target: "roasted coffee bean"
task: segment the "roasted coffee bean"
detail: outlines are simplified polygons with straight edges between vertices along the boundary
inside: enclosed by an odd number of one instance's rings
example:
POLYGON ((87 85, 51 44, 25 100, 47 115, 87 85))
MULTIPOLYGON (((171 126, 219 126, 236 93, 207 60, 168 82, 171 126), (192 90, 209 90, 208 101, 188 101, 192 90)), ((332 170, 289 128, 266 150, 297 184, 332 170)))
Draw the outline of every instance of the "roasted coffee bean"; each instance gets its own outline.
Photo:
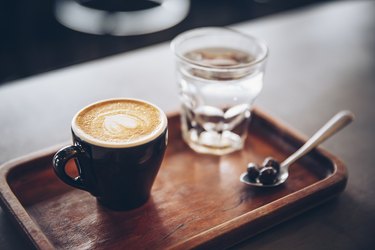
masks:
POLYGON ((278 161, 271 157, 267 157, 264 161, 262 165, 264 167, 270 167, 274 168, 277 172, 278 174, 280 170, 280 165, 278 161))
POLYGON ((260 166, 254 163, 249 163, 247 167, 247 174, 249 179, 253 181, 254 181, 258 178, 260 169, 260 166))
POLYGON ((269 185, 275 183, 277 179, 278 174, 276 170, 272 167, 264 167, 260 170, 259 175, 259 177, 258 178, 261 183, 265 185, 269 185))

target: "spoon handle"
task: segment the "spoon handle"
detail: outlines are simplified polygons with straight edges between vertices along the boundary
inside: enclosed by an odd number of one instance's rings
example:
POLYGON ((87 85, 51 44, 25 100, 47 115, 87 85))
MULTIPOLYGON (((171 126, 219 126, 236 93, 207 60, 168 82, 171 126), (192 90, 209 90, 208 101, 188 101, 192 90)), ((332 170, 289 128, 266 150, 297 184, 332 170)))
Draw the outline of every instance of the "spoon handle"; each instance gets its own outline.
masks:
POLYGON ((333 117, 321 128, 298 150, 281 163, 281 166, 288 166, 292 164, 297 160, 309 152, 318 145, 325 141, 327 139, 350 123, 354 118, 354 114, 349 111, 341 111, 333 117))

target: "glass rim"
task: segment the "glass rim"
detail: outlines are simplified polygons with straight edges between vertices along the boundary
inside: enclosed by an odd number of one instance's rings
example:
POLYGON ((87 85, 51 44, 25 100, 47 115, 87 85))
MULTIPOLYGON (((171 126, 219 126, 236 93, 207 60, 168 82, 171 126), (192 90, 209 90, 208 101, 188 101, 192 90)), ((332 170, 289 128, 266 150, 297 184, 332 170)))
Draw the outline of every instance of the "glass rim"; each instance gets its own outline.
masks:
POLYGON ((176 57, 180 60, 188 63, 198 68, 209 70, 226 71, 242 69, 248 68, 259 64, 263 62, 267 59, 269 53, 269 49, 264 40, 241 32, 227 27, 203 27, 186 31, 176 36, 170 43, 170 47, 176 57), (189 38, 207 36, 208 32, 217 32, 222 31, 228 32, 247 39, 252 41, 260 47, 262 51, 261 55, 254 60, 250 62, 238 65, 232 66, 214 66, 202 64, 188 58, 182 55, 177 49, 180 44, 189 38))

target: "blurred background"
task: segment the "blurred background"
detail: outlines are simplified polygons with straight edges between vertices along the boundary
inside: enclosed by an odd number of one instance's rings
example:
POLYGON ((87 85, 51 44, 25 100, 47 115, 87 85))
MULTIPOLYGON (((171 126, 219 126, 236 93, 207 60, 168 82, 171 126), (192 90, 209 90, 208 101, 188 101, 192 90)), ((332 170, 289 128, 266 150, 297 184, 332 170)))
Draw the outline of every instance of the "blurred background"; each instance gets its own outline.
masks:
POLYGON ((183 31, 197 27, 208 26, 223 26, 310 5, 329 1, 323 0, 165 0, 148 1, 144 0, 57 0, 53 1, 31 0, 21 0, 7 1, 0 2, 0 24, 1 36, 0 59, 0 85, 10 81, 99 58, 147 46, 169 40, 183 31), (142 13, 142 16, 134 17, 134 22, 124 16, 130 13, 142 13), (160 13, 155 12, 157 7, 160 13))

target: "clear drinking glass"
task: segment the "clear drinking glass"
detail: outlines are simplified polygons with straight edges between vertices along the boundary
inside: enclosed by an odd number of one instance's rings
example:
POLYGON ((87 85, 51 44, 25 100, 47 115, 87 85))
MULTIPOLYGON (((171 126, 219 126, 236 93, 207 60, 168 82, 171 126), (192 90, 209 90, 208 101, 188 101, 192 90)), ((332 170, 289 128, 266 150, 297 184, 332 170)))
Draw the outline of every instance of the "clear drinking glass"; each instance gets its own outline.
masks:
POLYGON ((179 87, 179 92, 182 108, 181 120, 182 124, 182 134, 184 139, 195 152, 221 155, 242 149, 247 133, 251 107, 254 101, 262 89, 265 64, 268 52, 266 44, 258 39, 227 28, 199 28, 179 34, 171 43, 171 48, 175 55, 177 66, 177 76, 179 87))

